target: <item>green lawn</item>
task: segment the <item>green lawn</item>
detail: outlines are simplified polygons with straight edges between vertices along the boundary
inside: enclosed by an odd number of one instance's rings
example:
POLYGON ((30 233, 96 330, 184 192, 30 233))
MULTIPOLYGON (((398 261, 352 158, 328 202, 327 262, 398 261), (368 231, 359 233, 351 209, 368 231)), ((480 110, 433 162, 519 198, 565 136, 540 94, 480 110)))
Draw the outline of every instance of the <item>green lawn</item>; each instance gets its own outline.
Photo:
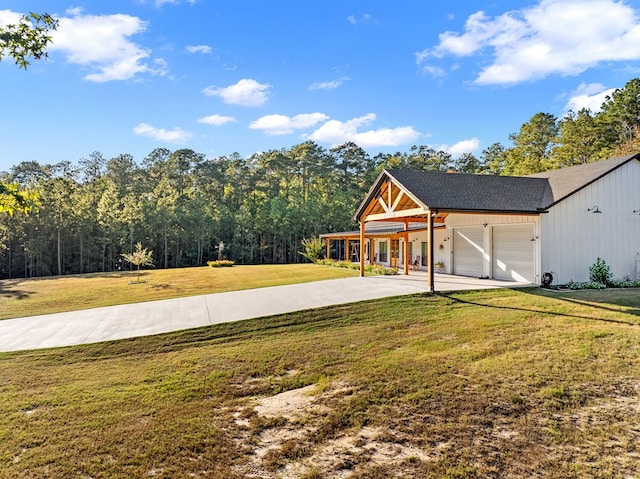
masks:
POLYGON ((582 477, 623 478, 640 476, 640 290, 591 291, 561 294, 532 289, 412 295, 228 324, 158 336, 70 348, 0 355, 0 478, 98 478, 197 477, 204 478, 283 477, 318 478, 459 478, 582 477), (288 392, 271 414, 263 398, 277 399, 288 392))
POLYGON ((137 284, 137 273, 133 271, 113 273, 104 273, 21 280, 0 280, 0 319, 76 310, 98 307, 229 291, 357 276, 359 271, 309 264, 287 265, 236 266, 223 268, 199 267, 176 269, 148 270, 142 272, 141 280, 146 282, 137 284))

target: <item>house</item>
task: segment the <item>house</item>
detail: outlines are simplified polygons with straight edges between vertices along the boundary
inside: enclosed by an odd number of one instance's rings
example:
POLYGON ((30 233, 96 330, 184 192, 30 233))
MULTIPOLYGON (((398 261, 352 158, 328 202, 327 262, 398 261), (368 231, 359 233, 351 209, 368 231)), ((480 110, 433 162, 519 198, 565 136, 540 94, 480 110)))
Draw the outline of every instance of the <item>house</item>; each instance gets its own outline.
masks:
POLYGON ((411 267, 428 271, 429 286, 432 290, 434 267, 448 274, 540 284, 543 273, 552 272, 554 284, 588 280, 588 269, 599 256, 609 264, 615 277, 636 277, 640 266, 640 154, 627 156, 520 177, 462 174, 408 170, 382 170, 354 215, 360 227, 359 231, 324 234, 328 253, 332 241, 342 239, 351 259, 360 260, 363 275, 365 262, 397 267, 408 274, 411 267))

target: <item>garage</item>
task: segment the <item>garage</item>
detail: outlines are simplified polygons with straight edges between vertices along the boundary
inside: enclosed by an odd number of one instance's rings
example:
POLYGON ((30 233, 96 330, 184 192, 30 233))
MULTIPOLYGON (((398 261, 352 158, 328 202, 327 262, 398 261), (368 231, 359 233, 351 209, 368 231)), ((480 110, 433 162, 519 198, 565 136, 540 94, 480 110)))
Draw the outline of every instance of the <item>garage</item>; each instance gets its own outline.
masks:
POLYGON ((483 276, 483 256, 484 252, 483 243, 483 239, 484 231, 482 227, 466 227, 464 228, 457 228, 453 230, 453 273, 456 275, 479 277, 483 276))
POLYGON ((492 275, 494 279, 534 283, 535 273, 534 263, 535 251, 534 230, 532 224, 518 224, 516 225, 493 226, 492 235, 492 275))

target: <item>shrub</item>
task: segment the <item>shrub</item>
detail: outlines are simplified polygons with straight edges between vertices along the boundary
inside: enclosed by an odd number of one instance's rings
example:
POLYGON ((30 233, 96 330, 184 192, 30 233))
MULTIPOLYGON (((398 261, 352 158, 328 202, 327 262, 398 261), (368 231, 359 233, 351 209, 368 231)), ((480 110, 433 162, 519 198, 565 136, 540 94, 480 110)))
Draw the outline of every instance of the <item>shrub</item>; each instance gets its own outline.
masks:
POLYGON ((566 288, 571 290, 592 289, 605 289, 606 285, 602 283, 598 282, 591 281, 585 282, 580 282, 570 281, 566 286, 566 288))
MULTIPOLYGON (((316 264, 335 267, 339 267, 349 269, 360 270, 360 264, 346 261, 336 261, 328 259, 317 260, 316 264)), ((397 274, 398 270, 397 268, 390 268, 383 265, 373 264, 375 265, 367 264, 365 267, 365 271, 368 273, 380 275, 393 275, 397 274)))
POLYGON ((627 288, 640 287, 640 280, 631 280, 628 276, 622 279, 615 279, 611 280, 609 286, 616 288, 627 288))
POLYGON ((207 264, 211 267, 215 268, 222 267, 230 267, 234 265, 234 261, 230 260, 217 260, 213 261, 208 261, 207 264))
POLYGON ((303 239, 301 243, 304 249, 300 254, 311 262, 316 263, 319 261, 321 254, 325 248, 325 244, 324 240, 316 236, 317 237, 307 238, 303 239))
POLYGON ((611 270, 609 266, 602 258, 598 257, 595 263, 589 267, 589 277, 591 282, 598 283, 608 286, 611 284, 613 277, 611 270))

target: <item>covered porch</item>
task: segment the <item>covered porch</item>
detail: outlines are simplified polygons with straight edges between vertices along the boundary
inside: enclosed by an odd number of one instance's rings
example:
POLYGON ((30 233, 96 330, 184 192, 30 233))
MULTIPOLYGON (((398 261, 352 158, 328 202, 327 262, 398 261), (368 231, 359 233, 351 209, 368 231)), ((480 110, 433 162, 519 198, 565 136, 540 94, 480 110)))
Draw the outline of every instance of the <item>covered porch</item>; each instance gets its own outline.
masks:
POLYGON ((359 244, 366 245, 366 251, 360 251, 360 276, 364 276, 366 263, 382 263, 402 271, 405 276, 409 276, 411 270, 417 273, 422 269, 428 290, 435 291, 435 270, 434 247, 435 231, 439 229, 444 230, 447 213, 432 209, 423 203, 410 192, 383 171, 353 217, 359 223, 358 240, 359 244), (389 242, 381 241, 376 254, 374 244, 375 238, 385 238, 389 242), (420 246, 419 253, 412 249, 416 239, 420 246))
POLYGON ((342 239, 351 253, 347 259, 360 262, 360 275, 364 276, 366 264, 374 263, 396 268, 407 277, 420 271, 429 291, 436 291, 436 273, 446 273, 463 277, 463 281, 493 279, 526 284, 534 283, 539 274, 539 209, 530 206, 530 199, 539 193, 529 191, 510 179, 476 175, 466 175, 417 171, 385 171, 381 173, 354 215, 359 227, 358 231, 324 235, 329 253, 331 240, 342 239))

